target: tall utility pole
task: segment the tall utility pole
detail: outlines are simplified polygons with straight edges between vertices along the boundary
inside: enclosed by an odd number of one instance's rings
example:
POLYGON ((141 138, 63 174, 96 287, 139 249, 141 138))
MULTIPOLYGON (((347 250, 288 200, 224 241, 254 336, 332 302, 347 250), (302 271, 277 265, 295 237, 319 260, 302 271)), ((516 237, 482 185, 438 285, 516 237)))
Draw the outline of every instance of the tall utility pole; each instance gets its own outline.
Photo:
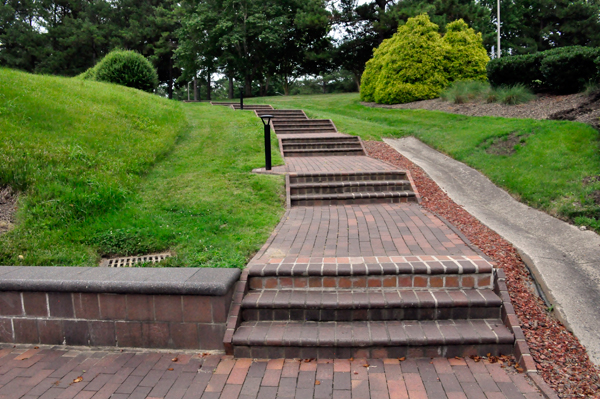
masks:
POLYGON ((497 58, 501 58, 501 50, 500 43, 501 45, 500 34, 500 29, 501 24, 500 17, 500 0, 497 0, 497 58))

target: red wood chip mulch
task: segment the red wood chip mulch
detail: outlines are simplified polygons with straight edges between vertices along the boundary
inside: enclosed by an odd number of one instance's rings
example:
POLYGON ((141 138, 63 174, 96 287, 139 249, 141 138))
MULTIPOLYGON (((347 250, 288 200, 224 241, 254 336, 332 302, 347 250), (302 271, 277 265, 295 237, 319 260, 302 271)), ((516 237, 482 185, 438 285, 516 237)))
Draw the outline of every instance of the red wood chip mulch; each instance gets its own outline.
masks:
POLYGON ((563 398, 600 397, 600 370, 590 360, 585 349, 574 335, 567 330, 547 309, 544 303, 531 288, 533 282, 522 260, 513 246, 458 205, 420 168, 386 144, 381 142, 365 141, 365 146, 370 156, 410 171, 417 189, 421 197, 421 205, 444 218, 452 224, 476 246, 505 270, 509 292, 517 315, 539 372, 547 383, 563 398))

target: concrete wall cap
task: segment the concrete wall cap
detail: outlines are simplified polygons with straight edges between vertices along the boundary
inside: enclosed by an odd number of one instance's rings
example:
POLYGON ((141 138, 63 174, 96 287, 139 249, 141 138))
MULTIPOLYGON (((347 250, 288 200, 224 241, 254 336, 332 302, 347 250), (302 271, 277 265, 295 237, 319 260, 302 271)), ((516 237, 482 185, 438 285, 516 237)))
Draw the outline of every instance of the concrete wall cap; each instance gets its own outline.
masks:
POLYGON ((158 294, 224 296, 238 279, 241 273, 240 269, 214 268, 119 268, 35 266, 0 266, 0 291, 25 291, 110 293, 121 294, 158 294))

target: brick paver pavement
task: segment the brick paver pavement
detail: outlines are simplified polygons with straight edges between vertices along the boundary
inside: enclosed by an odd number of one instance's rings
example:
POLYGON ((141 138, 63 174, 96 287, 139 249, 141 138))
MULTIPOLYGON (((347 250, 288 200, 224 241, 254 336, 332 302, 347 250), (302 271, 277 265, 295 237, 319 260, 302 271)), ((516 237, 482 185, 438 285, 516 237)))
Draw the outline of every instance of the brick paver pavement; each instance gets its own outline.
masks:
POLYGON ((315 207, 295 207, 290 209, 274 237, 262 254, 255 258, 254 262, 263 262, 272 257, 280 258, 289 257, 324 257, 369 256, 438 255, 478 255, 459 236, 437 217, 415 203, 397 204, 343 205, 315 207))
POLYGON ((92 350, 70 350, 62 348, 49 348, 0 346, 0 398, 85 399, 111 398, 115 399, 136 398, 192 399, 311 398, 449 398, 481 398, 485 399, 516 398, 538 399, 542 397, 526 375, 507 372, 499 363, 491 364, 484 360, 476 362, 470 359, 447 359, 441 358, 400 361, 396 359, 357 359, 345 360, 273 359, 269 360, 235 359, 227 356, 190 353, 96 351, 92 350))
POLYGON ((394 166, 366 156, 313 156, 311 157, 287 157, 285 160, 287 168, 289 172, 338 172, 361 171, 375 171, 398 170, 394 166))

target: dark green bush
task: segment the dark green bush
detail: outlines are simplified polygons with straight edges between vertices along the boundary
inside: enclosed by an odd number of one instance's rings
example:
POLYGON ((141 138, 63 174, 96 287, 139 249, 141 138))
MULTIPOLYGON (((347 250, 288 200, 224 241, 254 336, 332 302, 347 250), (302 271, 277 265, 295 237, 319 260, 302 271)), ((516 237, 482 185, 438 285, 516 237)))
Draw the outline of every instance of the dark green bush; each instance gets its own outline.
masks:
POLYGON ((505 86, 524 85, 535 91, 547 89, 562 93, 572 93, 584 90, 587 84, 598 82, 600 67, 600 49, 596 48, 577 46, 570 46, 557 48, 533 54, 503 57, 503 58, 491 60, 487 66, 488 79, 493 87, 505 86))
POLYGON ((92 79, 99 81, 114 83, 125 86, 130 87, 149 92, 152 92, 158 84, 158 75, 152 64, 144 57, 139 53, 132 51, 116 50, 111 52, 99 62, 89 74, 92 79))
POLYGON ((595 60, 600 54, 600 49, 587 47, 575 46, 570 47, 565 47, 563 51, 549 53, 543 58, 540 69, 549 88, 556 92, 567 93, 572 93, 581 91, 585 89, 586 85, 597 80, 598 74, 598 70, 595 60))
POLYGON ((493 87, 506 86, 512 86, 518 84, 523 84, 533 88, 538 85, 535 83, 544 80, 540 70, 543 53, 539 53, 515 56, 507 56, 491 60, 487 65, 487 72, 488 80, 493 87))

